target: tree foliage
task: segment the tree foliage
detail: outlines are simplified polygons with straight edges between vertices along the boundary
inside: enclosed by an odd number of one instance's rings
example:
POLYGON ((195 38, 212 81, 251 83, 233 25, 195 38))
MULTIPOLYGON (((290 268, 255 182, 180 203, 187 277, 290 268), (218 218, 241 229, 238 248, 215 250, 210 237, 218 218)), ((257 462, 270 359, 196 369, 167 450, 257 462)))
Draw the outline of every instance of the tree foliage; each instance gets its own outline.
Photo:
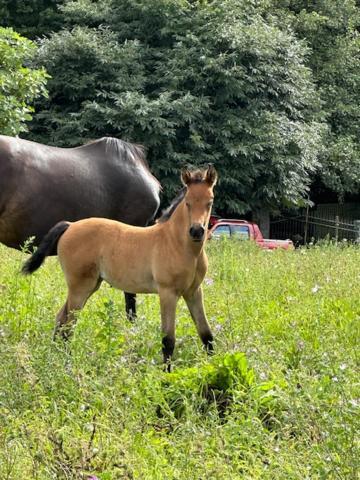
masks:
POLYGON ((263 206, 273 207, 298 203, 307 190, 311 177, 317 166, 322 143, 323 126, 318 117, 319 104, 309 68, 305 64, 307 49, 291 32, 280 28, 278 20, 266 17, 268 2, 231 1, 139 0, 68 1, 63 11, 72 28, 53 34, 50 39, 42 41, 38 62, 46 67, 53 77, 49 82, 50 97, 36 118, 32 134, 41 141, 67 145, 82 143, 84 139, 107 135, 113 135, 145 144, 153 170, 165 183, 170 197, 178 184, 178 169, 185 164, 214 163, 220 172, 218 207, 229 212, 240 213, 263 206))
POLYGON ((10 27, 27 37, 33 39, 44 35, 48 35, 53 31, 59 30, 63 25, 64 19, 59 8, 64 2, 64 0, 1 0, 0 7, 1 26, 6 27, 10 27))
POLYGON ((32 104, 36 98, 46 93, 45 88, 45 84, 47 76, 43 68, 37 69, 33 69, 26 66, 26 64, 35 53, 36 47, 31 41, 21 36, 12 30, 0 27, 0 134, 15 135, 22 131, 26 131, 26 127, 25 122, 32 119, 31 114, 33 110, 32 104))
POLYGON ((325 148, 320 159, 321 163, 320 176, 325 185, 342 195, 347 192, 357 193, 360 189, 360 113, 359 109, 360 87, 360 9, 356 0, 277 0, 278 14, 282 21, 293 29, 298 37, 305 40, 310 49, 307 65, 311 68, 322 103, 323 114, 328 127, 327 135, 324 139, 325 148))

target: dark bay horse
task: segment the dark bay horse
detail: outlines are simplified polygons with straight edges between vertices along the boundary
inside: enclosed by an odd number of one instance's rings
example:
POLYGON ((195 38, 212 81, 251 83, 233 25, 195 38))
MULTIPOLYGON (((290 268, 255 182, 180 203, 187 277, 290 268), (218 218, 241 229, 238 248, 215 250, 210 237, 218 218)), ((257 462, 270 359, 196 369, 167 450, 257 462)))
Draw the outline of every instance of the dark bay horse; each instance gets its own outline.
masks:
POLYGON ((170 370, 170 362, 175 346, 175 314, 177 301, 182 296, 186 302, 199 334, 208 351, 212 350, 213 336, 205 315, 201 285, 207 270, 207 258, 204 248, 207 237, 207 229, 214 196, 213 189, 217 179, 217 173, 211 165, 208 169, 191 172, 187 170, 182 172, 182 180, 186 188, 155 225, 141 228, 110 220, 98 218, 85 219, 74 223, 61 222, 54 226, 44 238, 38 249, 24 264, 23 273, 31 273, 41 266, 46 256, 56 247, 59 259, 68 287, 67 299, 57 316, 55 331, 67 337, 75 320, 74 312, 82 309, 88 299, 99 287, 103 279, 116 288, 136 293, 158 293, 160 298, 163 353, 164 361, 170 370))
MULTIPOLYGON (((20 249, 28 237, 34 237, 34 245, 38 245, 50 228, 60 221, 65 220, 72 222, 89 217, 102 217, 112 219, 139 226, 146 226, 152 221, 159 206, 159 196, 160 184, 150 172, 146 164, 142 147, 113 138, 103 138, 77 148, 56 148, 20 139, 0 135, 0 242, 12 248, 20 249)), ((126 305, 128 314, 135 313, 135 296, 126 294, 126 305)))

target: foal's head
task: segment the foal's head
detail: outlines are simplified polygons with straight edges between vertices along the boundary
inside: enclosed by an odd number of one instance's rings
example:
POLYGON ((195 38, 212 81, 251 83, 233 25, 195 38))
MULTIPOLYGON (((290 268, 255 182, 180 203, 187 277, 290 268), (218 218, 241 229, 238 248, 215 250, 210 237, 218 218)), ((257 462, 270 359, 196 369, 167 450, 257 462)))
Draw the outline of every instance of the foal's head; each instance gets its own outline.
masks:
POLYGON ((189 217, 189 235, 194 242, 199 242, 203 241, 209 220, 214 197, 213 188, 215 186, 217 179, 217 172, 213 166, 209 166, 206 170, 197 170, 193 172, 186 169, 182 171, 181 175, 182 181, 187 188, 184 201, 189 217))

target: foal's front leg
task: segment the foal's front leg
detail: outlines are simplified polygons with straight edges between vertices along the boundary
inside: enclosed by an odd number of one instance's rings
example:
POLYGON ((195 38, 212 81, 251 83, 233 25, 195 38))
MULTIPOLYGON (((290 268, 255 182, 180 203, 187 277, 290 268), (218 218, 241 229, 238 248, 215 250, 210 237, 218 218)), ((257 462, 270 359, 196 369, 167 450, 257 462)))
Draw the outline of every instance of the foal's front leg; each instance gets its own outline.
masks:
POLYGON ((166 365, 166 369, 169 373, 171 370, 171 360, 175 346, 175 327, 176 305, 179 297, 170 289, 160 289, 159 292, 160 299, 161 317, 162 341, 163 348, 162 349, 164 362, 166 365))
POLYGON ((213 350, 213 335, 206 317, 203 301, 202 289, 200 285, 194 292, 190 292, 184 295, 184 298, 188 307, 193 320, 196 326, 199 335, 208 353, 211 353, 213 350))

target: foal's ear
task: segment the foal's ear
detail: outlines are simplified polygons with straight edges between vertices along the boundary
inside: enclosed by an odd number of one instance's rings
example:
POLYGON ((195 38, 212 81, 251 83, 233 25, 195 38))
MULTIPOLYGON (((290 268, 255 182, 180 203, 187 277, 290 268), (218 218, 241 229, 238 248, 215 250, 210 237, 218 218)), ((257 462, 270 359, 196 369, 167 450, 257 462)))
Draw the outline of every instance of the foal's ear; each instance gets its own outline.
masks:
POLYGON ((190 184, 191 182, 192 176, 191 178, 191 173, 188 169, 184 168, 186 169, 182 169, 181 174, 181 179, 184 185, 186 186, 190 184))
POLYGON ((218 177, 217 171, 213 165, 209 165, 205 175, 205 180, 210 186, 214 186, 216 184, 218 177))

